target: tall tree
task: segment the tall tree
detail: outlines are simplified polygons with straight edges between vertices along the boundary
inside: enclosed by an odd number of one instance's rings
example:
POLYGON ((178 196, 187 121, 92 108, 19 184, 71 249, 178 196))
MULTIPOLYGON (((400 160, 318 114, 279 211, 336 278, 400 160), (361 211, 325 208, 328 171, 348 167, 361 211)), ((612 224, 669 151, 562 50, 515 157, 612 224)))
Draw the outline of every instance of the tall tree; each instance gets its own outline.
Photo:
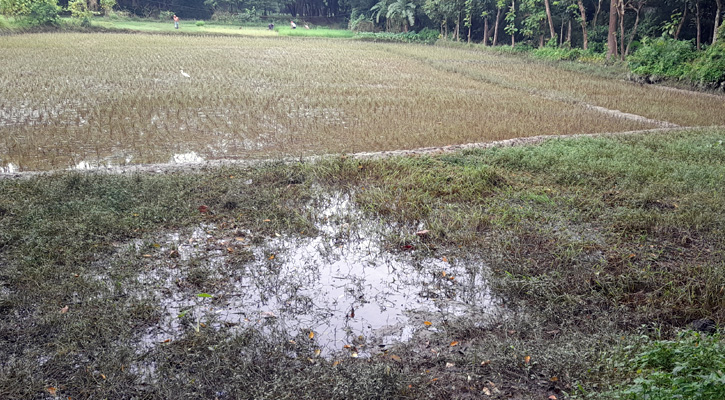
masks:
POLYGON ((498 0, 497 3, 497 11, 494 30, 494 35, 492 45, 495 46, 497 45, 498 35, 500 23, 501 18, 502 10, 505 6, 505 1, 503 0, 498 0))
POLYGON ((634 24, 628 40, 628 41, 623 57, 629 55, 630 46, 636 34, 639 22, 640 22, 640 16, 642 8, 646 4, 647 0, 638 0, 635 2, 631 1, 627 3, 627 8, 634 10, 636 12, 636 16, 634 24))
POLYGON ((699 50, 701 49, 701 17, 700 0, 693 0, 695 1, 696 13, 696 49, 699 50))
POLYGON ((555 37, 555 33, 552 16, 550 7, 549 2, 549 0, 544 0, 546 14, 550 31, 550 38, 554 38, 555 37))
POLYGON ((610 60, 613 56, 616 57, 618 53, 617 48, 617 43, 616 34, 617 30, 618 0, 610 0, 609 21, 607 43, 607 51, 606 58, 610 60))
POLYGON ((515 34, 518 30, 515 24, 516 17, 515 0, 512 0, 509 10, 506 14, 505 18, 504 18, 507 23, 506 27, 504 29, 505 32, 511 36, 511 48, 515 47, 515 34))
POLYGON ((584 50, 588 50, 588 34, 587 30, 586 11, 583 4, 582 0, 577 0, 578 8, 580 12, 580 22, 582 30, 583 42, 582 46, 584 50))
POLYGON ((414 25, 415 21, 415 11, 416 5, 412 2, 405 0, 398 0, 387 6, 386 19, 396 24, 404 26, 403 27, 404 32, 408 32, 408 27, 414 25))
POLYGON ((717 8, 715 15, 715 19, 714 23, 713 34, 712 44, 714 44, 717 40, 717 35, 720 24, 720 19, 722 11, 722 0, 716 0, 716 4, 717 8))

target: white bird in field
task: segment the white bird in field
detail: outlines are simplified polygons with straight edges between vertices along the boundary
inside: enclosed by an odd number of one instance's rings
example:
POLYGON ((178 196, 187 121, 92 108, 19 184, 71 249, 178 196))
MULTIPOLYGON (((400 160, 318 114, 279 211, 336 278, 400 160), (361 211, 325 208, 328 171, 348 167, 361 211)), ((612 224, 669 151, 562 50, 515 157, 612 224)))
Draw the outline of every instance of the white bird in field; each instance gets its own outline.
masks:
POLYGON ((181 73, 181 74, 183 77, 190 78, 190 75, 184 72, 182 68, 181 73))

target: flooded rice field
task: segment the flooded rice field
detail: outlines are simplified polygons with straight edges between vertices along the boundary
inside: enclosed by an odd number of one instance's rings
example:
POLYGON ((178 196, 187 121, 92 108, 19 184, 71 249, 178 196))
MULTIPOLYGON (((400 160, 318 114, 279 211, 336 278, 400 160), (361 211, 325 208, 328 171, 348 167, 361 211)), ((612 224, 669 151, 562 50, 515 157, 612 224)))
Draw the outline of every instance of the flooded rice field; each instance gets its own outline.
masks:
POLYGON ((0 44, 0 57, 5 65, 0 72, 0 174, 34 171, 99 168, 154 163, 202 162, 208 160, 239 160, 406 149, 494 141, 527 136, 614 132, 656 128, 671 123, 680 125, 725 123, 722 103, 700 95, 636 87, 636 99, 631 96, 634 85, 566 71, 566 84, 548 79, 559 74, 526 72, 526 80, 517 75, 518 67, 535 68, 526 60, 462 49, 318 39, 201 37, 111 34, 46 33, 6 37, 0 44), (620 112, 610 112, 615 105, 620 112))
POLYGON ((411 340, 414 336, 436 331, 447 319, 463 315, 480 316, 494 312, 498 307, 487 286, 487 269, 482 261, 473 259, 450 259, 445 256, 422 255, 425 247, 391 248, 384 239, 392 228, 362 217, 348 195, 338 194, 315 202, 318 207, 317 235, 310 236, 277 235, 267 238, 258 237, 251 232, 213 224, 202 224, 191 230, 163 234, 154 238, 117 245, 117 251, 125 256, 129 253, 143 260, 144 267, 129 287, 129 294, 141 297, 152 296, 158 304, 161 316, 158 323, 148 329, 141 341, 143 348, 149 348, 179 338, 190 329, 217 329, 221 326, 243 329, 253 328, 272 334, 284 334, 315 348, 315 354, 325 357, 343 353, 352 357, 366 357, 382 351, 391 344, 411 340))

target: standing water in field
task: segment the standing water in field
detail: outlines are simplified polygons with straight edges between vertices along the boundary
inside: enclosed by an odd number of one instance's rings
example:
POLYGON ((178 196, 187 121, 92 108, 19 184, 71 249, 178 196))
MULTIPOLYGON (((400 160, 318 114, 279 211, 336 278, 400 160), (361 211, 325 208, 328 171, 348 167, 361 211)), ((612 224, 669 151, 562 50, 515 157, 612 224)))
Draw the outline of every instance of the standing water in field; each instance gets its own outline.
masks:
POLYGON ((148 344, 159 343, 179 337, 189 324, 196 329, 227 326, 284 332, 291 337, 302 336, 314 340, 314 344, 324 354, 346 349, 355 355, 365 356, 393 343, 411 339, 417 330, 435 330, 438 323, 454 316, 491 312, 495 306, 485 281, 486 268, 480 261, 449 259, 445 257, 420 256, 415 248, 404 251, 387 249, 383 237, 392 230, 379 222, 365 217, 356 209, 349 196, 340 194, 330 197, 328 205, 317 213, 318 236, 312 238, 277 235, 259 244, 251 232, 230 231, 214 225, 203 225, 189 232, 168 234, 146 249, 141 241, 131 244, 129 249, 145 259, 146 269, 138 277, 141 293, 153 292, 159 301, 163 318, 148 330, 143 342, 148 344))

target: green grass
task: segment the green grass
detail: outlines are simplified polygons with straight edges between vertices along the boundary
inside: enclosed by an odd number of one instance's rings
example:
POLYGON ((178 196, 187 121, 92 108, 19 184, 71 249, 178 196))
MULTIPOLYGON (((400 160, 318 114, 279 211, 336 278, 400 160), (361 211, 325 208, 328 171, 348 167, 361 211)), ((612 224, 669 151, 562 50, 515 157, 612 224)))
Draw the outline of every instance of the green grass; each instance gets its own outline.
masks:
POLYGON ((295 30, 288 26, 284 26, 276 27, 275 30, 282 36, 307 37, 330 38, 351 38, 355 35, 353 31, 342 29, 332 29, 321 27, 314 27, 310 29, 304 29, 304 26, 300 25, 295 30))
POLYGON ((223 24, 216 24, 208 21, 202 26, 196 26, 196 20, 181 20, 179 30, 175 29, 172 21, 166 22, 147 20, 136 20, 96 18, 92 23, 95 26, 111 30, 129 30, 133 31, 157 33, 192 34, 205 34, 238 35, 257 37, 260 36, 277 36, 276 32, 270 30, 266 27, 253 27, 223 24))
MULTIPOLYGON (((642 334, 653 340, 670 340, 694 319, 709 317, 721 323, 725 318, 724 288, 725 210, 721 200, 725 191, 725 130, 708 128, 698 130, 613 137, 551 140, 536 146, 474 150, 435 156, 368 160, 342 157, 312 163, 266 164, 251 168, 206 169, 202 173, 134 174, 57 173, 52 175, 0 180, 0 266, 0 391, 7 398, 40 397, 53 388, 62 396, 169 398, 173 397, 336 398, 456 398, 491 394, 541 398, 591 393, 593 398, 629 382, 628 360, 646 364, 641 375, 665 371, 677 380, 676 371, 652 350, 664 345, 701 358, 687 358, 685 379, 691 378, 705 356, 721 357, 722 339, 701 340, 702 352, 688 339, 681 344, 648 345, 642 334), (137 346, 147 330, 159 322, 161 305, 154 290, 138 280, 150 268, 145 258, 119 251, 119 244, 141 239, 139 254, 154 252, 156 239, 169 233, 211 224, 251 235, 258 244, 273 240, 277 235, 316 235, 311 198, 339 191, 350 193, 366 219, 379 219, 399 232, 385 238, 393 250, 407 244, 432 257, 479 257, 492 270, 495 293, 507 301, 505 314, 452 316, 424 339, 389 347, 389 353, 368 359, 318 358, 305 332, 264 334, 254 330, 180 324, 180 336, 166 343, 151 343, 140 353, 137 346), (423 238, 413 234, 421 227, 431 232, 423 238), (199 214, 202 203, 214 212, 199 214), (154 370, 139 368, 153 363, 154 370)), ((199 291, 209 283, 209 271, 202 258, 189 278, 199 291)), ((249 254, 233 262, 245 269, 249 254)))

